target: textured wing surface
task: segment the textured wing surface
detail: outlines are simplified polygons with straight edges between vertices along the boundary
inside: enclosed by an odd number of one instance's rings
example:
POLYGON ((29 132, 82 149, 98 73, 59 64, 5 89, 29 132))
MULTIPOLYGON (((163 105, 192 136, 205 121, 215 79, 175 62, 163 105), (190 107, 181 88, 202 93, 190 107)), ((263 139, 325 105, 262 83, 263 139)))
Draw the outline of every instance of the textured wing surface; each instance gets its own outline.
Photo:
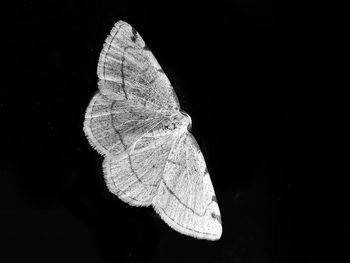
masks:
POLYGON ((152 104, 145 104, 140 102, 127 100, 112 100, 98 92, 91 101, 86 112, 84 126, 85 133, 91 145, 101 154, 111 157, 116 157, 129 151, 135 142, 141 138, 145 134, 161 123, 165 117, 157 111, 152 104))
POLYGON ((194 138, 186 129, 191 120, 189 116, 185 119, 179 115, 179 103, 171 85, 155 58, 135 29, 123 21, 118 21, 107 38, 100 55, 97 72, 99 80, 99 92, 92 98, 85 114, 84 131, 91 145, 101 154, 105 156, 103 167, 105 179, 109 190, 122 200, 132 205, 139 206, 147 206, 152 205, 166 223, 176 230, 184 234, 203 239, 216 240, 220 238, 222 233, 221 217, 211 180, 209 176, 203 156, 194 138))
POLYGON ((160 215, 163 220, 170 226, 181 233, 203 239, 216 240, 220 238, 222 232, 221 217, 211 180, 210 179, 203 156, 194 138, 191 134, 186 132, 176 140, 172 151, 169 156, 162 180, 159 187, 158 192, 153 201, 154 208, 160 215))
POLYGON ((157 193, 158 189, 173 141, 171 135, 160 135, 156 137, 154 136, 152 131, 141 138, 130 151, 130 153, 117 160, 109 158, 105 158, 103 167, 104 169, 105 180, 110 191, 118 196, 122 200, 134 206, 149 206, 157 193))
POLYGON ((99 59, 97 72, 99 79, 99 88, 101 93, 111 98, 119 100, 135 98, 145 100, 167 110, 179 109, 179 105, 178 100, 168 79, 150 50, 146 47, 145 43, 139 34, 128 24, 122 21, 118 21, 113 28, 106 40, 99 59))

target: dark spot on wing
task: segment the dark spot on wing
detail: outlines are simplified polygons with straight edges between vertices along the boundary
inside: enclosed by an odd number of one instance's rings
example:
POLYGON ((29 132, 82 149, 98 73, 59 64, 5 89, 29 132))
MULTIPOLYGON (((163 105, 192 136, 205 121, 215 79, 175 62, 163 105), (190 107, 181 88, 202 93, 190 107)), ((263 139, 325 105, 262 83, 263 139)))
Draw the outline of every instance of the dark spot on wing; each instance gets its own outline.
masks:
POLYGON ((137 32, 133 27, 132 30, 133 36, 131 38, 132 41, 135 42, 136 42, 137 36, 137 32))
POLYGON ((181 227, 179 228, 184 228, 190 230, 192 232, 200 233, 201 234, 205 234, 211 236, 216 236, 215 234, 207 232, 199 231, 197 231, 192 228, 185 227, 185 226, 181 224, 181 225, 167 214, 165 210, 161 207, 159 208, 163 211, 164 215, 166 215, 168 219, 175 223, 177 225, 181 227))
POLYGON ((164 71, 162 69, 158 69, 157 71, 164 74, 164 71))
POLYGON ((205 168, 205 172, 204 170, 203 176, 206 176, 204 175, 208 174, 208 170, 206 166, 205 168))
POLYGON ((213 195, 212 198, 212 202, 216 202, 217 204, 217 199, 215 195, 213 195))
POLYGON ((144 50, 149 51, 150 50, 146 44, 144 47, 144 50))
POLYGON ((221 217, 220 215, 216 215, 215 213, 211 213, 212 218, 218 220, 219 223, 222 224, 221 217))

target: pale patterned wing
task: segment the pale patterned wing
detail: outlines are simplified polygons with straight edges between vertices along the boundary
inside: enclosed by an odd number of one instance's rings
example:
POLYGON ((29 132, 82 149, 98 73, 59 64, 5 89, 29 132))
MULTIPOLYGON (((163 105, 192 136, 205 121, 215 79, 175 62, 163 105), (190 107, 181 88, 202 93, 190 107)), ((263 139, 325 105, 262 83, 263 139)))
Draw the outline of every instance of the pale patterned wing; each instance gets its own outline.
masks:
POLYGON ((154 107, 154 105, 147 103, 141 103, 141 101, 119 100, 112 100, 98 92, 92 99, 86 111, 84 125, 84 131, 91 145, 101 154, 112 158, 116 158, 123 154, 128 153, 133 145, 143 136, 164 120, 164 116, 158 112, 158 109, 154 107))
POLYGON ((97 72, 99 79, 99 88, 102 94, 110 98, 118 100, 129 99, 135 98, 145 100, 158 106, 166 110, 179 110, 179 105, 178 100, 172 87, 168 79, 150 50, 148 49, 140 35, 128 24, 122 21, 118 21, 113 28, 106 40, 99 59, 97 72))
POLYGON ((130 151, 130 153, 117 160, 110 158, 105 158, 103 166, 105 179, 109 190, 123 201, 135 206, 147 206, 151 205, 152 201, 158 190, 159 184, 162 178, 164 169, 174 140, 172 135, 159 132, 159 127, 156 128, 145 135, 138 141, 130 151))
POLYGON ((163 220, 170 226, 181 233, 202 239, 215 240, 221 238, 222 230, 221 217, 211 180, 209 176, 203 156, 194 138, 189 132, 185 132, 174 142, 174 146, 169 156, 164 172, 163 179, 160 183, 158 192, 152 203, 154 208, 160 215, 163 220))
POLYGON ((179 102, 169 81, 151 52, 146 46, 140 35, 128 24, 122 21, 118 21, 107 38, 100 55, 97 72, 99 80, 99 91, 92 99, 85 114, 84 131, 91 145, 101 154, 106 157, 103 164, 105 180, 110 191, 129 204, 137 206, 148 206, 152 204, 163 220, 173 228, 181 233, 203 239, 216 240, 220 238, 222 233, 221 218, 213 187, 206 167, 204 159, 194 138, 186 129, 191 121, 189 116, 179 113, 179 102))

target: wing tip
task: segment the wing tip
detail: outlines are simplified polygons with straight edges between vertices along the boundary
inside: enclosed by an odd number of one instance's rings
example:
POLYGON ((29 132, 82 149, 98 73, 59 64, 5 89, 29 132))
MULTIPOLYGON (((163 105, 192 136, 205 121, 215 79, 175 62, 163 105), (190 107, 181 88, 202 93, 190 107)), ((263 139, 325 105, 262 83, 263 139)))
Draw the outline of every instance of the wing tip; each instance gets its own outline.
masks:
POLYGON ((159 207, 153 202, 152 205, 155 211, 168 226, 174 230, 184 235, 194 237, 194 238, 206 240, 211 241, 216 241, 220 239, 222 235, 222 227, 221 223, 219 224, 214 224, 218 227, 217 228, 213 233, 206 233, 187 228, 181 225, 170 219, 168 215, 159 207))

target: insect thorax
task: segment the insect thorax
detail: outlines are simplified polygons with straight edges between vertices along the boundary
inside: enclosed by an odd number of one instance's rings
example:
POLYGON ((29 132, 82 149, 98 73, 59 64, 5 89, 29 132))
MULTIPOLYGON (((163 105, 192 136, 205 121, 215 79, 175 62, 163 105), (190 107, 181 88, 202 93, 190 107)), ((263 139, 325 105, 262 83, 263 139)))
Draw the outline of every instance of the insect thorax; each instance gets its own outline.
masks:
POLYGON ((190 116, 185 113, 186 112, 180 111, 182 112, 176 112, 178 113, 172 115, 167 118, 162 122, 163 130, 163 131, 178 132, 182 132, 190 128, 191 124, 191 120, 190 116))

